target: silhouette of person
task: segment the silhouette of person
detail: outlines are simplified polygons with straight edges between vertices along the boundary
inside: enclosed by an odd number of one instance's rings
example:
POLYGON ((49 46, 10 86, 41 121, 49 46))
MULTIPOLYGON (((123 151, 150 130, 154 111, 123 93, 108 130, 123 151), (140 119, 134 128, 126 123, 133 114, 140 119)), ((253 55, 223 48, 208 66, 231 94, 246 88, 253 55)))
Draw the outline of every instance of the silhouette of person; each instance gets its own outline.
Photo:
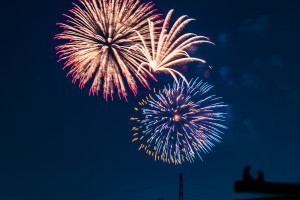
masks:
POLYGON ((253 181, 253 178, 251 176, 249 172, 251 167, 250 166, 246 166, 243 171, 243 181, 246 182, 253 181))
POLYGON ((260 171, 262 170, 258 171, 258 175, 257 180, 259 182, 264 182, 264 175, 262 171, 260 171))

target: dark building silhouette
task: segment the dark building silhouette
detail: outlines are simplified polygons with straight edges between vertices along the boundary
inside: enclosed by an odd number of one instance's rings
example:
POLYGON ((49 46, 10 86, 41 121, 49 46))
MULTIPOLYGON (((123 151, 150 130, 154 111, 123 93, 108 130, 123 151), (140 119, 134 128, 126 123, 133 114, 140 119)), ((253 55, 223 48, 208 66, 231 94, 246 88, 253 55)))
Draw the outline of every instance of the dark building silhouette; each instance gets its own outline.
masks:
POLYGON ((259 199, 300 199, 300 184, 288 183, 281 183, 265 182, 264 179, 264 175, 262 171, 259 171, 258 174, 257 179, 255 179, 249 174, 250 168, 250 166, 246 166, 244 169, 243 174, 243 180, 241 181, 236 181, 234 185, 234 188, 235 192, 252 193, 272 194, 275 195, 283 195, 285 196, 278 197, 258 198, 259 199))

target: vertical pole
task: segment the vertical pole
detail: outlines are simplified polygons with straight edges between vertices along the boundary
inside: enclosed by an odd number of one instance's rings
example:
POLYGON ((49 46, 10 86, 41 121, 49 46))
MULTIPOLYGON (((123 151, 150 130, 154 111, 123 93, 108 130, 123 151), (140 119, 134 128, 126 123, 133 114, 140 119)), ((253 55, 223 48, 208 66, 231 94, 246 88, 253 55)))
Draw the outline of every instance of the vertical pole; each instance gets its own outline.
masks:
POLYGON ((183 180, 182 173, 180 173, 179 182, 179 200, 184 200, 183 195, 183 180))

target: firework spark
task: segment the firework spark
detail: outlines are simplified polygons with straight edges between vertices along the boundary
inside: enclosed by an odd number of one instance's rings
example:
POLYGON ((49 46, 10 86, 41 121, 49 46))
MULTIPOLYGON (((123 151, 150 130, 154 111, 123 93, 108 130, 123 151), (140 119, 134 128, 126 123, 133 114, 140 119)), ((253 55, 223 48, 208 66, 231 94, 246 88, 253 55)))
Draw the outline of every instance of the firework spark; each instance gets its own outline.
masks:
POLYGON ((155 25, 150 19, 148 20, 149 28, 149 36, 146 36, 137 31, 137 33, 141 41, 141 44, 136 44, 133 48, 142 53, 144 57, 144 61, 140 65, 141 69, 148 66, 153 72, 162 71, 170 73, 173 77, 178 84, 178 81, 175 74, 177 74, 187 82, 185 78, 181 73, 171 67, 178 65, 183 65, 195 61, 199 61, 205 64, 206 60, 195 58, 191 58, 187 52, 188 49, 194 45, 198 44, 207 43, 214 44, 206 37, 202 36, 198 36, 192 33, 181 34, 182 31, 189 22, 194 19, 186 19, 187 16, 182 16, 179 18, 177 20, 168 32, 171 16, 174 10, 170 10, 167 15, 160 33, 161 34, 157 35, 155 25), (150 44, 146 41, 150 38, 151 40, 150 44))
POLYGON ((161 160, 168 163, 181 164, 186 161, 193 162, 197 156, 201 158, 201 153, 206 153, 214 146, 214 142, 220 142, 221 136, 223 134, 222 130, 227 128, 223 125, 226 113, 224 111, 226 105, 216 96, 207 94, 213 86, 198 80, 199 79, 192 80, 187 85, 181 78, 177 84, 175 81, 172 87, 170 85, 162 90, 157 91, 153 96, 149 95, 139 103, 141 108, 135 108, 136 111, 144 113, 141 119, 132 116, 131 120, 135 121, 138 125, 132 129, 134 132, 134 137, 133 142, 138 141, 141 143, 139 149, 145 150, 147 154, 152 156, 157 160, 161 160))
POLYGON ((73 17, 66 15, 69 19, 66 24, 61 23, 57 24, 65 30, 61 34, 56 35, 55 39, 63 39, 70 40, 65 44, 57 47, 58 54, 60 54, 60 60, 65 60, 65 64, 64 68, 71 67, 68 75, 72 75, 74 84, 78 79, 80 88, 83 88, 88 81, 93 78, 93 82, 90 90, 90 94, 97 94, 103 85, 103 94, 106 101, 109 94, 113 98, 114 89, 116 86, 120 99, 121 95, 126 99, 127 96, 124 78, 133 92, 137 95, 137 89, 136 78, 145 87, 149 87, 146 78, 148 75, 152 77, 151 73, 146 69, 139 65, 140 55, 133 53, 130 47, 140 41, 134 30, 139 30, 140 35, 146 38, 148 37, 147 19, 155 21, 156 24, 161 22, 157 19, 160 15, 154 15, 153 3, 141 4, 139 0, 80 0, 81 6, 74 4, 74 8, 69 11, 75 16, 73 17))

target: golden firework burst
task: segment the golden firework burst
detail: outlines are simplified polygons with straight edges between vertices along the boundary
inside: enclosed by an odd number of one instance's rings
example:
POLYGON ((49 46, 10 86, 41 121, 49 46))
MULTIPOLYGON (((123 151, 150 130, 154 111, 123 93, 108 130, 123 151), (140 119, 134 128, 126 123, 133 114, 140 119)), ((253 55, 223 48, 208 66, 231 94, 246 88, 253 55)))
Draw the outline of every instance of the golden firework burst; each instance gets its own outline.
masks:
POLYGON ((61 39, 70 40, 65 44, 57 47, 58 54, 60 54, 60 60, 65 60, 65 64, 64 68, 71 67, 68 75, 72 75, 74 84, 78 79, 80 88, 83 88, 90 79, 94 79, 90 90, 90 94, 98 94, 98 92, 103 86, 103 94, 106 101, 109 94, 113 99, 114 88, 117 88, 119 97, 123 96, 126 100, 126 82, 135 95, 137 94, 137 88, 136 79, 146 87, 148 87, 147 76, 151 76, 154 78, 148 70, 140 65, 141 55, 134 53, 130 47, 140 42, 139 38, 133 30, 138 30, 140 35, 146 38, 149 37, 149 31, 147 25, 147 20, 155 21, 155 24, 160 23, 158 19, 159 15, 154 15, 153 3, 141 4, 139 0, 80 0, 81 6, 74 4, 74 8, 69 11, 75 16, 64 15, 69 18, 67 24, 61 23, 57 24, 65 30, 61 33, 56 35, 55 39, 61 39))
POLYGON ((176 82, 178 82, 176 74, 183 78, 187 84, 186 78, 178 71, 172 68, 173 67, 179 65, 183 65, 195 61, 199 61, 205 63, 206 61, 202 59, 189 57, 187 50, 194 45, 198 44, 207 43, 214 44, 206 37, 202 36, 198 36, 192 33, 181 34, 182 31, 189 22, 194 19, 186 19, 186 15, 179 17, 169 31, 169 25, 171 17, 173 10, 170 10, 167 15, 162 28, 160 34, 157 34, 155 26, 155 23, 148 19, 149 31, 149 35, 146 35, 141 32, 137 30, 136 31, 141 41, 141 44, 136 44, 131 48, 135 49, 143 55, 143 62, 139 66, 142 71, 145 67, 149 67, 153 72, 162 71, 170 73, 172 75, 176 82), (150 39, 150 42, 146 42, 150 39))

